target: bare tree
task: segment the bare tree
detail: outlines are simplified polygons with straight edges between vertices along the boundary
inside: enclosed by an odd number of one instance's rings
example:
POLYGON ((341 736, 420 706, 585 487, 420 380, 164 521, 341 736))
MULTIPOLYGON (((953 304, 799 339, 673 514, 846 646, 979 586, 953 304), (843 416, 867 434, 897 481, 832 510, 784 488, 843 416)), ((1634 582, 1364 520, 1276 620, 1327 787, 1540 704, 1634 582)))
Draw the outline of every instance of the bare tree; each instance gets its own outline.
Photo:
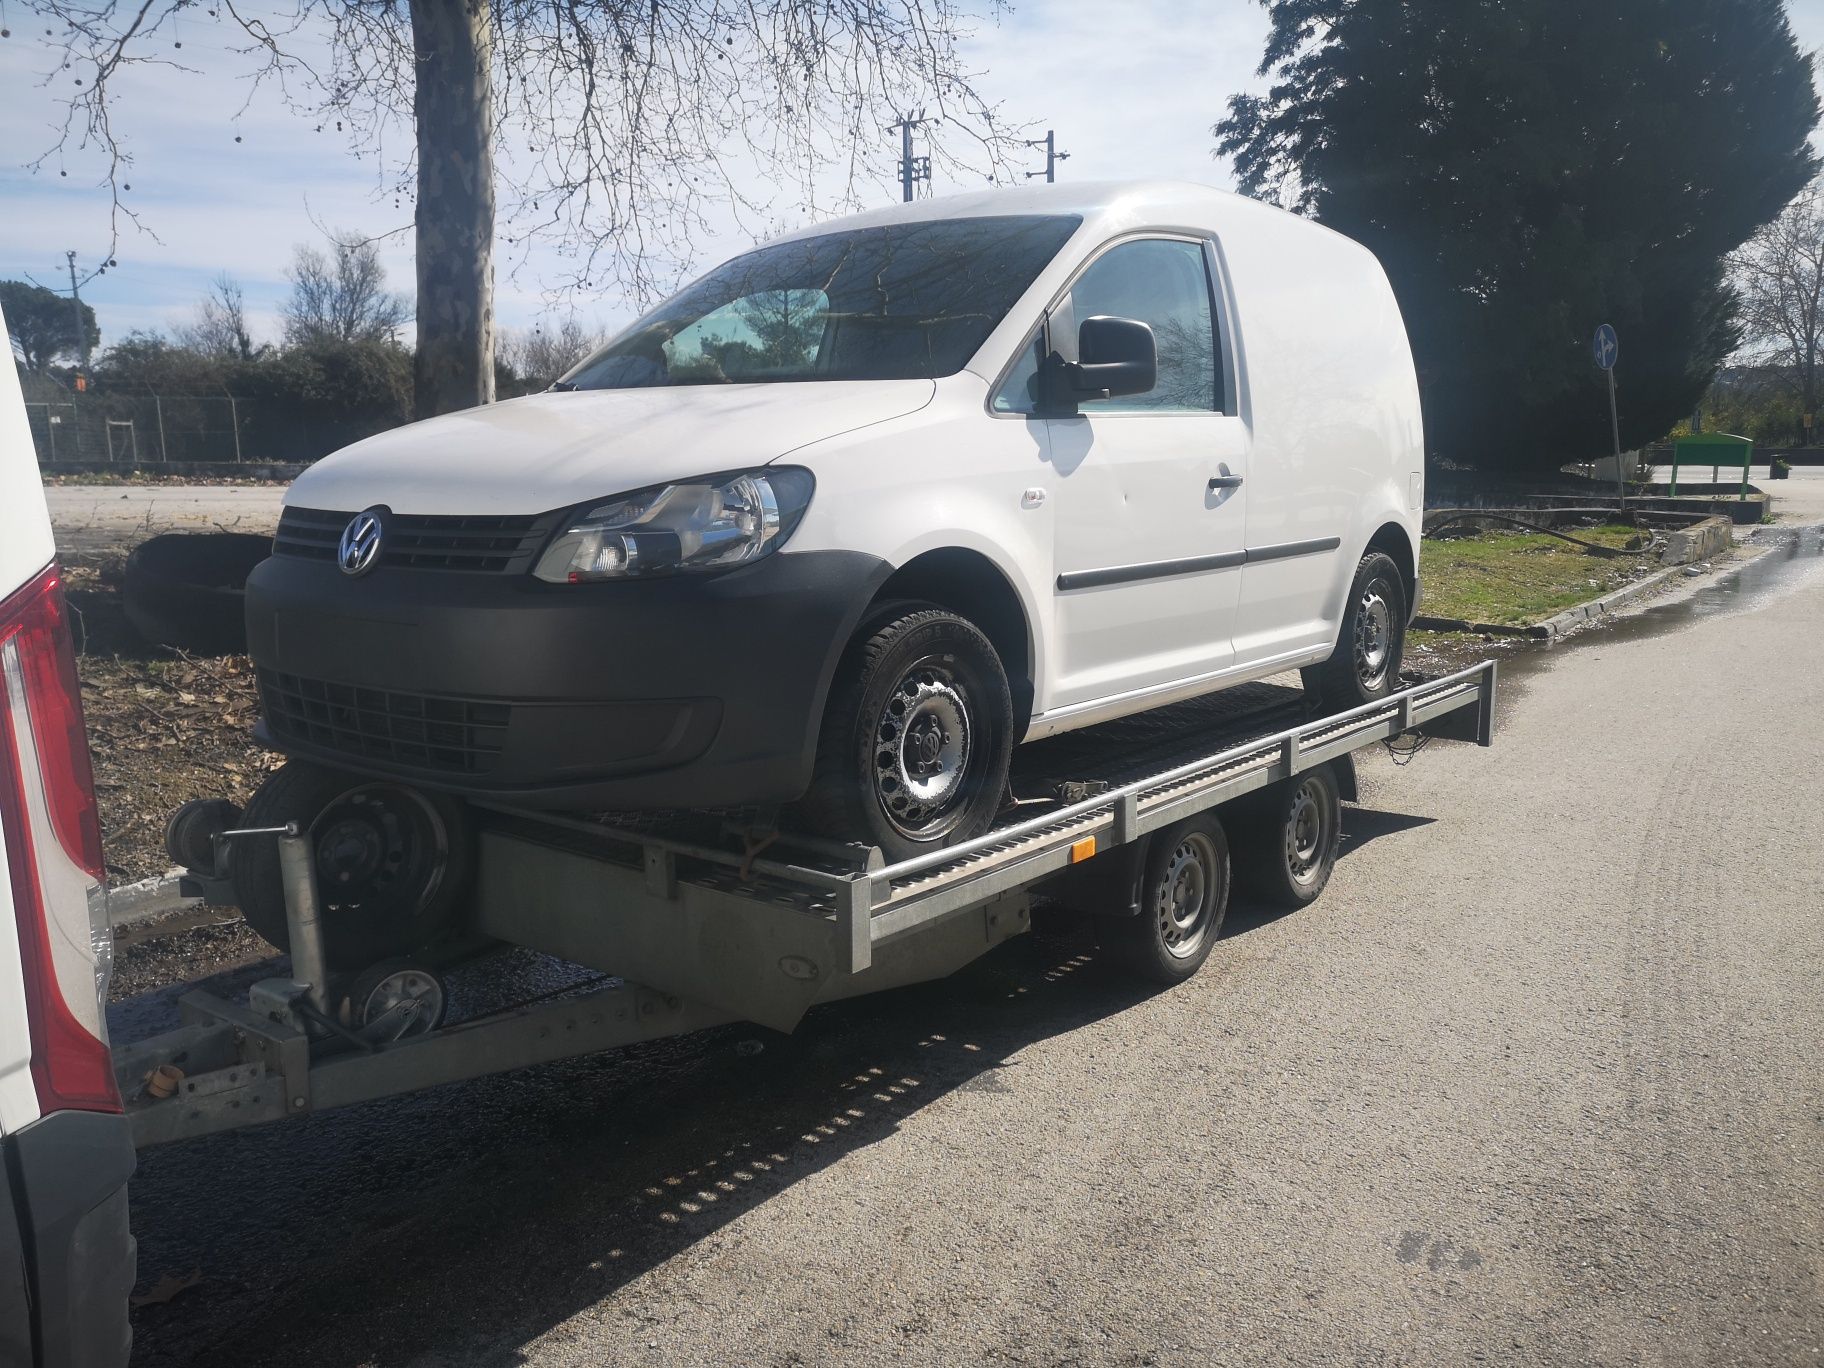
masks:
POLYGON ((173 338, 179 346, 206 355, 244 360, 252 359, 267 349, 254 344, 246 319, 243 291, 238 282, 224 272, 216 277, 209 293, 198 304, 194 321, 173 328, 173 338))
POLYGON ((293 291, 282 313, 286 343, 296 345, 320 341, 349 342, 393 341, 412 314, 410 302, 402 295, 389 291, 376 242, 348 232, 333 232, 328 252, 302 245, 295 248, 293 265, 287 273, 293 291))
POLYGON ((389 164, 400 196, 415 191, 417 299, 416 407, 422 416, 492 398, 492 291, 498 174, 509 249, 553 238, 569 251, 576 287, 617 283, 642 301, 669 285, 690 260, 713 211, 730 211, 743 223, 777 209, 755 197, 787 190, 810 212, 855 204, 890 152, 881 127, 911 107, 928 108, 934 168, 1002 180, 1023 129, 1003 126, 957 55, 972 11, 998 13, 1002 0, 570 0, 407 0, 402 5, 295 0, 266 18, 230 5, 200 11, 188 0, 21 0, 42 29, 62 112, 59 137, 39 165, 78 145, 97 144, 107 156, 117 224, 135 217, 121 199, 130 152, 118 134, 111 91, 130 63, 186 61, 171 48, 181 10, 186 28, 215 25, 256 62, 255 86, 275 86, 300 114, 348 134, 358 150, 386 152, 381 135, 408 117, 416 133, 410 156, 389 164), (833 203, 817 203, 833 177, 833 203))
POLYGON ((1773 374, 1786 377, 1787 386, 1797 394, 1803 414, 1816 414, 1824 354, 1824 179, 1815 180, 1730 258, 1733 281, 1741 302, 1741 321, 1746 341, 1740 359, 1749 365, 1771 368, 1773 374))
POLYGON ((531 328, 522 330, 499 330, 498 351, 500 360, 513 371, 527 391, 545 388, 606 341, 605 334, 587 329, 573 316, 559 323, 545 320, 531 328))

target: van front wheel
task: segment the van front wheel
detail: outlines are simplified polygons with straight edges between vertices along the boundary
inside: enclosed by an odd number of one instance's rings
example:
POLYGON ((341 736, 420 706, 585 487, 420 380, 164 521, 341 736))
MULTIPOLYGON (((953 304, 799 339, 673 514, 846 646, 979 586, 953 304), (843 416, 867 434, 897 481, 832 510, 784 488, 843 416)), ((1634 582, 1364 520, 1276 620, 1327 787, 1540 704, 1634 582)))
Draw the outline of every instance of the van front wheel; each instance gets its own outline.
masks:
POLYGON ((805 824, 820 835, 879 847, 890 862, 978 836, 991 826, 1005 791, 1012 741, 1012 707, 1004 671, 992 645, 974 625, 944 610, 903 603, 873 618, 844 654, 822 724, 812 786, 799 807, 805 824))
POLYGON ((1329 660, 1302 671, 1304 687, 1334 709, 1347 709, 1376 701, 1394 691, 1399 678, 1407 618, 1407 601, 1402 578, 1393 560, 1382 552, 1370 551, 1360 559, 1345 606, 1337 643, 1329 660))

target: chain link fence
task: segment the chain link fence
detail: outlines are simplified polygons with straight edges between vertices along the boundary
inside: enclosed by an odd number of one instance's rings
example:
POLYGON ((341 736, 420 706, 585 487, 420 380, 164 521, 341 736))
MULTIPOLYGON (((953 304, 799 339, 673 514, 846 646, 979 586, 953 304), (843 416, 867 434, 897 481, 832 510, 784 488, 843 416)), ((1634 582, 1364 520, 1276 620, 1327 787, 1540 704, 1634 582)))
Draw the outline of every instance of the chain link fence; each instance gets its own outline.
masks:
POLYGON ((40 463, 76 461, 112 463, 126 468, 170 462, 236 463, 258 458, 246 443, 256 419, 257 402, 224 395, 147 396, 72 394, 61 400, 25 403, 35 449, 40 463))

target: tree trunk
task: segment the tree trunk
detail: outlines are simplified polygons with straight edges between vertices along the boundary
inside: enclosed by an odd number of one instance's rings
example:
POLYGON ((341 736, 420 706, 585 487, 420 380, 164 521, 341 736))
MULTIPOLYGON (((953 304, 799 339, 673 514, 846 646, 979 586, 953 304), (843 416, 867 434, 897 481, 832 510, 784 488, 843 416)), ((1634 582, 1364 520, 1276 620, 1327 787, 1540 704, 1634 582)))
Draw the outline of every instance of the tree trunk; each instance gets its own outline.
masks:
POLYGON ((492 163, 491 32, 487 0, 410 0, 416 67, 414 107, 417 154, 416 216, 417 346, 414 367, 416 416, 422 418, 490 402, 494 399, 493 246, 495 208, 492 163))

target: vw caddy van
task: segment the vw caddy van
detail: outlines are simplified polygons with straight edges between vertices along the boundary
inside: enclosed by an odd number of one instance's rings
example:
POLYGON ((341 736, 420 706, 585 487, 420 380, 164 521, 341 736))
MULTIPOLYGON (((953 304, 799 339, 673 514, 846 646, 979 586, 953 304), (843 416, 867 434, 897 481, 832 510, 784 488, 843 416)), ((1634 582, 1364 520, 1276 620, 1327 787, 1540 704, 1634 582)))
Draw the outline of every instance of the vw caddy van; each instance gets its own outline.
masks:
POLYGON ((544 393, 417 423, 358 443, 309 468, 289 490, 272 556, 250 578, 246 609, 268 743, 298 760, 274 780, 291 813, 328 809, 319 863, 332 891, 409 878, 415 849, 449 843, 463 797, 578 811, 779 806, 802 827, 903 857, 985 831, 1001 805, 1013 746, 1295 668, 1336 706, 1369 701, 1392 690, 1414 601, 1422 488, 1421 412, 1407 338, 1385 275, 1369 251, 1323 227, 1248 199, 1189 184, 1033 186, 933 199, 832 222, 767 243, 716 268, 633 324, 544 393))

